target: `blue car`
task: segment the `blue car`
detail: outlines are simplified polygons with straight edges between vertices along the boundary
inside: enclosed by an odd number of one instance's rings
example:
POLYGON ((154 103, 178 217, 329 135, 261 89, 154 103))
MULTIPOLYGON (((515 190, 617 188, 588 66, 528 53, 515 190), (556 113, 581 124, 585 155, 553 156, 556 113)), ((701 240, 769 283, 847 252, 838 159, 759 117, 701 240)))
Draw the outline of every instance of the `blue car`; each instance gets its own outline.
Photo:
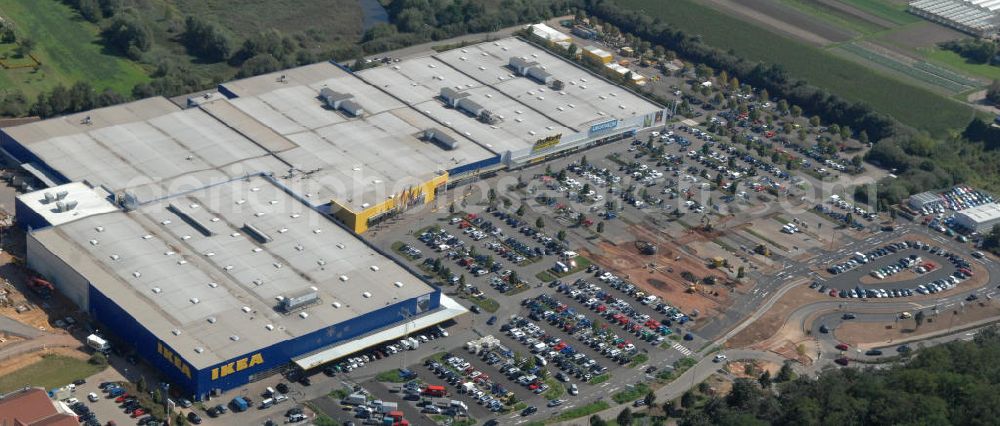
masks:
POLYGON ((491 326, 495 324, 497 319, 497 317, 496 316, 492 316, 487 320, 486 324, 491 326))

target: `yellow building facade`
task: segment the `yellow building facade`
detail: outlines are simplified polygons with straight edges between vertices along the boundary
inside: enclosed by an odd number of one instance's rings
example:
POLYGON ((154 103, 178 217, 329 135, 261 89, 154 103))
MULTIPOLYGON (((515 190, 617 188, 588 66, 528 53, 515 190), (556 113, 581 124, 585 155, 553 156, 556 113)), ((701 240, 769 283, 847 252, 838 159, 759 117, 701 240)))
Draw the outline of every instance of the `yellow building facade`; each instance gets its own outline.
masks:
POLYGON ((387 218, 405 211, 416 206, 426 204, 433 201, 439 188, 447 184, 449 175, 445 172, 427 181, 410 187, 377 204, 358 210, 354 209, 335 200, 331 200, 331 214, 356 233, 360 234, 366 232, 370 227, 387 218))

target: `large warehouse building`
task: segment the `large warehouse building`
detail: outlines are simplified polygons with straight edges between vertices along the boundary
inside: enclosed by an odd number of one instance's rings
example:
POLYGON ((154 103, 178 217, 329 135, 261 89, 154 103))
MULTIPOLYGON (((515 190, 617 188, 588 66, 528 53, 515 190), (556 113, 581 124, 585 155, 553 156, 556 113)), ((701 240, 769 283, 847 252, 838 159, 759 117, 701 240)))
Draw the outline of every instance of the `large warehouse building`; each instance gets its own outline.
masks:
POLYGON ((996 203, 987 203, 978 206, 959 211, 955 214, 956 223, 971 231, 977 232, 983 234, 990 232, 995 225, 1000 225, 1000 204, 996 203))
POLYGON ((465 313, 462 307, 356 236, 393 214, 431 202, 442 188, 503 168, 517 168, 558 155, 631 136, 640 129, 664 124, 664 109, 521 40, 508 38, 353 73, 331 63, 320 63, 228 83, 180 107, 164 98, 152 98, 0 130, 0 149, 48 188, 16 198, 16 222, 29 231, 27 264, 106 327, 105 332, 135 346, 137 351, 194 397, 237 387, 292 364, 306 370, 465 313))
POLYGON ((305 370, 404 334, 406 326, 411 331, 445 321, 465 312, 463 308, 341 227, 297 199, 273 178, 262 174, 237 179, 122 210, 105 200, 106 206, 96 206, 101 191, 72 184, 41 191, 49 196, 30 194, 19 200, 19 213, 32 209, 36 216, 53 224, 28 234, 28 266, 53 282, 64 294, 189 393, 199 399, 214 391, 235 388, 294 363, 305 370))
POLYGON ((993 0, 916 0, 909 3, 908 10, 912 13, 927 19, 978 37, 987 37, 996 33, 1000 22, 1000 2, 993 0))

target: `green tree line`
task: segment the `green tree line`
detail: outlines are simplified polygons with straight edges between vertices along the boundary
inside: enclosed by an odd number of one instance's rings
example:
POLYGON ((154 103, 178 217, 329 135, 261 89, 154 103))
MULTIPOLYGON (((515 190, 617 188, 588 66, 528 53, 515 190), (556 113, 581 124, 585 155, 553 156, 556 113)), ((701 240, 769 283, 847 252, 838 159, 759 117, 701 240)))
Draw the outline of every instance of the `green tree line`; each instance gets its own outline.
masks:
POLYGON ((784 425, 795 426, 818 425, 994 425, 1000 417, 1000 363, 1000 334, 994 326, 978 333, 971 342, 957 341, 921 350, 909 361, 886 368, 835 368, 821 371, 817 377, 801 377, 788 382, 772 385, 770 380, 737 379, 730 394, 710 398, 701 406, 688 403, 678 423, 682 426, 721 425, 784 425))

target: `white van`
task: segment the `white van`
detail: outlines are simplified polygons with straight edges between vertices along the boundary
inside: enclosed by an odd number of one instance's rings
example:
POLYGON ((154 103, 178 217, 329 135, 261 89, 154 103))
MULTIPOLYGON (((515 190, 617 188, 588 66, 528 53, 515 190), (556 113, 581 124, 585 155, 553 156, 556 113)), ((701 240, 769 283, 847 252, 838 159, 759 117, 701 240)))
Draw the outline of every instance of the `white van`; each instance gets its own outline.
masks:
POLYGON ((545 366, 547 366, 547 361, 544 357, 537 353, 534 357, 536 361, 536 365, 544 367, 545 366))
POLYGON ((259 409, 266 409, 274 405, 275 400, 272 398, 267 398, 260 402, 259 409))

